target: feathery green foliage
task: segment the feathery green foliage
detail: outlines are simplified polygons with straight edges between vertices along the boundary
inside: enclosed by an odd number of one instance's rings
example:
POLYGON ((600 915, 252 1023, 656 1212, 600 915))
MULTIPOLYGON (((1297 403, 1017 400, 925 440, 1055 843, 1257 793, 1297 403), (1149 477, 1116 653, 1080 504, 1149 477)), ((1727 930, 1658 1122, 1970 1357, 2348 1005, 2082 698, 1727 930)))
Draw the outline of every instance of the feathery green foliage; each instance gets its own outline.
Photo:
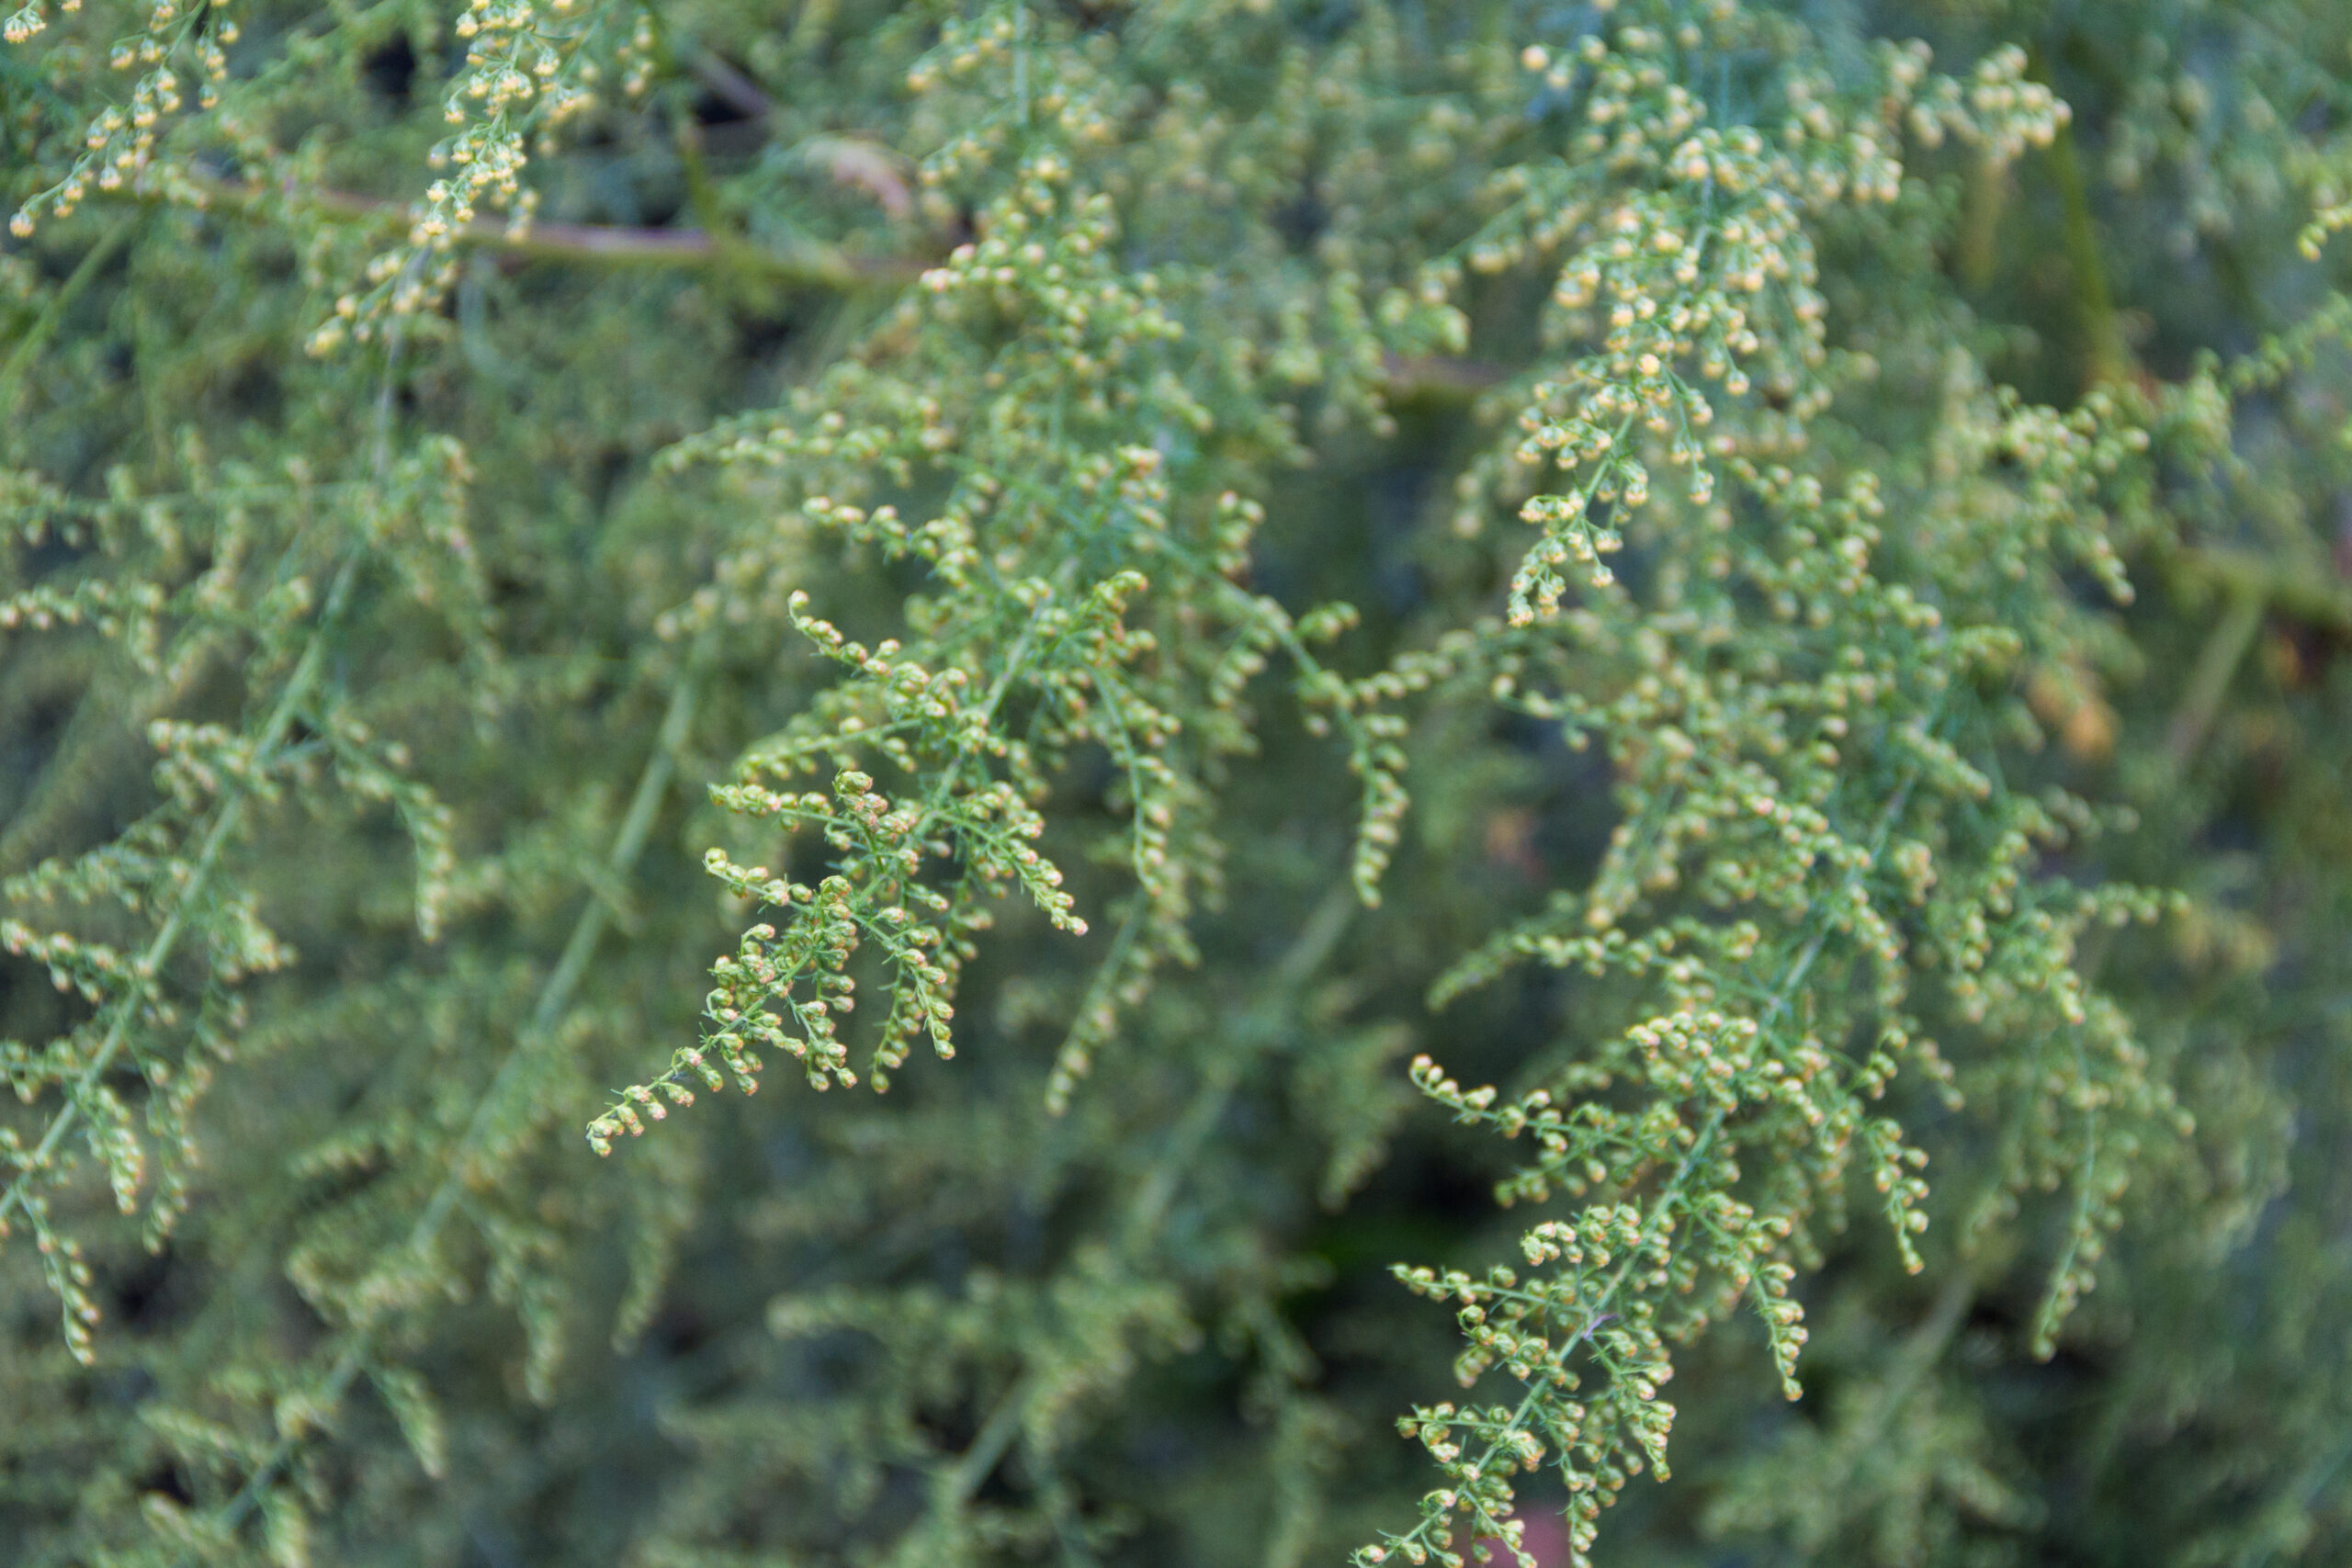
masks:
POLYGON ((390 0, 330 8, 30 0, 0 45, 0 1543, 26 1563, 986 1562, 2324 1563, 2352 1551, 2346 919, 2352 919, 2352 20, 2318 0, 1805 5, 1753 0, 888 5, 390 0))

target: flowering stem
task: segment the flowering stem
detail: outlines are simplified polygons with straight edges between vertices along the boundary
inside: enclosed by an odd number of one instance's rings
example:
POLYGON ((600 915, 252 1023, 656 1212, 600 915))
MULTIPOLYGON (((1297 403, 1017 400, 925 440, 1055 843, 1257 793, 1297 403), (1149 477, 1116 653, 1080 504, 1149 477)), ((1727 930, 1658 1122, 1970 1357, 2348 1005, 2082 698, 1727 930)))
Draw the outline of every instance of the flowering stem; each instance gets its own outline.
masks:
MULTIPOLYGON (((65 1102, 23 1165, 21 1173, 0 1196, 0 1235, 6 1235, 10 1211, 28 1209, 32 1181, 49 1165, 81 1117, 83 1103, 112 1066, 130 1036, 130 1027, 146 996, 187 931, 188 915, 205 891, 228 842, 240 825, 250 793, 239 774, 231 784, 163 924, 131 968, 130 986, 117 1000, 106 1035, 65 1096, 65 1102)), ((346 555, 329 591, 318 623, 258 739, 256 775, 266 772, 321 673, 329 637, 345 603, 359 564, 359 551, 346 555)))
MULTIPOLYGON (((1585 1327, 1546 1359, 1558 1369, 1610 1319, 1614 1303, 1644 1251, 1644 1244, 1681 1201, 1690 1178, 1728 1121, 1731 1106, 1720 1102, 1702 1122, 1672 1173, 1652 1201, 1636 1240, 1595 1298, 1584 1303, 1585 1327)), ((1531 1376, 1528 1391, 1476 1463, 1477 1474, 1492 1473, 1497 1462, 1518 1453, 1517 1438, 1527 1429, 1548 1389, 1544 1379, 1531 1376)), ((1815 931, 1781 978, 1758 1022, 1758 1038, 1765 1036, 1793 997, 1827 942, 1829 929, 1825 923, 1815 931)), ((1918 774, 1907 773, 1881 814, 1866 857, 1847 877, 1849 890, 1873 866, 1907 804, 1918 774)), ((1429 1538, 1450 1512, 1424 1518, 1420 1524, 1391 1543, 1410 1557, 1413 1548, 1429 1551, 1429 1538)))

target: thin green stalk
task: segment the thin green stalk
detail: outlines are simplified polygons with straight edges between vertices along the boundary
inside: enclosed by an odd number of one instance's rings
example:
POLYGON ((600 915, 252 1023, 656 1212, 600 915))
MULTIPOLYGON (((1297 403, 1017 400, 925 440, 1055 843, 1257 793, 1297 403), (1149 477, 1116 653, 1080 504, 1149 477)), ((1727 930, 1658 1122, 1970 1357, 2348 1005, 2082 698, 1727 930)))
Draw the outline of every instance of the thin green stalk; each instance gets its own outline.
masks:
POLYGON ((51 297, 34 323, 0 367, 0 420, 14 420, 22 385, 42 348, 59 326, 68 308, 134 232, 138 222, 134 215, 120 218, 92 247, 51 297))
POLYGON ((2163 570, 2187 592, 2202 592, 2216 588, 2232 596, 2252 593, 2278 614, 2318 629, 2352 634, 2352 593, 2328 567, 2277 563, 2252 551, 2230 548, 2168 547, 2162 559, 2163 570))
MULTIPOLYGON (((1728 1121, 1731 1106, 1719 1103, 1702 1122, 1671 1175, 1655 1196, 1644 1218, 1639 1235, 1645 1239, 1657 1233, 1659 1224, 1680 1201, 1690 1178, 1728 1121)), ((1548 1358, 1553 1367, 1562 1367, 1609 1319, 1615 1301, 1644 1251, 1638 1240, 1587 1307, 1585 1326, 1548 1358)), ((1476 1464, 1479 1473, 1495 1473, 1496 1463, 1518 1452, 1515 1438, 1527 1429, 1548 1388, 1544 1382, 1535 1379, 1498 1435, 1491 1438, 1476 1464)), ((1758 1022, 1759 1037, 1769 1031, 1795 993, 1826 942, 1829 931, 1826 925, 1815 931, 1776 987, 1775 993, 1758 1022)), ((1918 775, 1907 775, 1881 815, 1866 860, 1846 880, 1849 888, 1874 864, 1906 805, 1918 775)), ((1430 1551, 1429 1536, 1448 1515, 1428 1517, 1395 1543, 1408 1554, 1415 1545, 1430 1551)))
POLYGON ((1928 1314, 1915 1326, 1897 1353, 1896 1366, 1873 1400, 1869 1411, 1840 1442, 1839 1477, 1852 1471, 1866 1451, 1875 1447, 1883 1430, 1939 1358, 1963 1320, 1975 1293, 1976 1280, 1965 1267, 1955 1269, 1939 1291, 1928 1314))
MULTIPOLYGON (((567 1010, 613 917, 610 902, 592 892, 555 966, 545 982, 527 1022, 517 1035, 455 1144, 446 1172, 413 1225, 401 1251, 412 1257, 432 1247, 475 1171, 476 1145, 493 1123, 493 1111, 532 1049, 550 1035, 567 1010)), ((616 878, 630 870, 642 849, 673 777, 696 705, 710 635, 707 631, 675 691, 606 860, 606 869, 616 878)), ((345 1329, 341 1351, 319 1388, 316 1407, 332 1410, 348 1392, 374 1350, 381 1320, 365 1319, 345 1329)), ((269 1484, 300 1445, 305 1433, 299 1427, 283 1433, 216 1520, 222 1534, 233 1533, 260 1502, 269 1484)))
MULTIPOLYGON (((1196 1167, 1196 1157, 1224 1113, 1247 1063, 1270 1040, 1280 1007, 1334 951, 1356 908, 1351 886, 1343 884, 1326 894, 1272 974, 1236 1033, 1245 1049, 1214 1063, 1132 1198, 1116 1231, 1120 1254, 1131 1259, 1143 1258, 1151 1248, 1184 1174, 1196 1167)), ((1016 1435, 1044 1382, 1034 1363, 1017 1377, 956 1462, 941 1475, 934 1489, 931 1516, 934 1525, 958 1513, 1000 1461, 1016 1435)))
MULTIPOLYGON (((34 1179, 49 1166, 81 1118, 83 1103, 114 1065, 130 1036, 130 1025, 187 930, 189 914, 205 892, 224 849, 241 823, 251 789, 242 783, 232 783, 186 878, 178 886, 167 917, 132 966, 130 987, 114 1002, 112 1019, 99 1045, 65 1095, 65 1102, 25 1162, 21 1173, 0 1196, 0 1235, 6 1235, 10 1211, 26 1209, 34 1179)), ((347 599, 360 559, 356 549, 342 563, 323 604, 320 620, 263 729, 256 750, 262 761, 256 772, 266 773, 320 675, 332 630, 347 599)))
POLYGON ((2228 607, 2211 633, 2167 734, 2166 751, 2176 767, 2185 767, 2202 741, 2216 718, 2230 684, 2263 623, 2267 600, 2256 586, 2236 584, 2231 593, 2228 607))
MULTIPOLYGON (((2132 365, 2106 274, 2103 250, 2070 122, 2060 122, 2045 154, 2061 200, 2064 247, 2073 279, 2078 321, 2085 338, 2085 379, 2089 388, 2124 380, 2132 365)), ((2048 74, 2037 52, 2029 68, 2028 77, 2048 86, 2048 74)))

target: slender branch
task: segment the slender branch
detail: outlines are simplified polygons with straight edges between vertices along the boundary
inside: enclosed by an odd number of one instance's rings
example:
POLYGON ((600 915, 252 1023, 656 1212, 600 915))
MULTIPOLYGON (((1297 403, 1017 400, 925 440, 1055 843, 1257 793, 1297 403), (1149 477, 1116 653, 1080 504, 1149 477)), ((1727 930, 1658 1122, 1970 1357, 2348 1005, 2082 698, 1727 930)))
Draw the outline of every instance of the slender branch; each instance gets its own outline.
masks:
MULTIPOLYGON (((130 987, 115 1001, 107 1032, 66 1093, 63 1106, 21 1166, 21 1173, 0 1195, 0 1235, 6 1235, 11 1210, 29 1211, 34 1179, 48 1168, 81 1117, 84 1103, 116 1062, 129 1038, 130 1022, 141 1013, 147 993, 173 955, 228 843, 241 823, 251 791, 240 784, 232 787, 211 823, 187 877, 177 885, 170 912, 132 967, 130 987)), ((327 643, 357 573, 359 552, 347 554, 324 601, 320 619, 263 729, 255 749, 266 773, 323 668, 327 643)))
MULTIPOLYGON (((771 279, 801 286, 847 290, 910 283, 930 264, 922 258, 855 254, 813 243, 781 251, 750 243, 726 244, 701 229, 650 229, 552 222, 514 223, 478 219, 458 226, 450 236, 456 243, 480 247, 525 260, 621 267, 707 266, 740 265, 771 279)), ((319 186, 220 179, 187 175, 187 206, 257 220, 288 209, 314 210, 391 236, 406 234, 411 219, 406 203, 319 186)))
POLYGON ((684 53, 684 65, 713 96, 754 121, 765 119, 774 107, 772 100, 756 81, 708 49, 687 39, 684 53))
POLYGON ((655 62, 671 85, 664 92, 673 142, 685 185, 688 208, 710 243, 714 258, 725 279, 733 280, 756 272, 760 264, 744 240, 728 225, 704 152, 701 129, 684 90, 670 29, 658 8, 649 7, 645 14, 651 22, 655 62))
POLYGON ((1955 269, 1964 288, 1979 294, 1991 286, 1998 261, 1997 236, 2008 193, 2009 165, 1984 153, 1973 161, 1967 175, 1962 225, 1956 246, 1955 269))
MULTIPOLYGON (((1613 1304, 1645 1251, 1644 1242, 1660 1234, 1659 1225, 1682 1200, 1690 1179, 1728 1122, 1732 1106, 1718 1102, 1699 1128, 1645 1214, 1637 1239, 1596 1296, 1585 1304, 1585 1326, 1546 1359, 1558 1369, 1614 1316, 1613 1304)), ((1765 1036, 1789 1004, 1826 945, 1832 930, 1826 922, 1818 926, 1776 986, 1773 996, 1757 1021, 1758 1037, 1765 1036)), ((1516 1450, 1516 1438, 1528 1428, 1549 1388, 1545 1381, 1536 1376, 1498 1432, 1490 1438, 1476 1467, 1482 1473, 1492 1472, 1497 1462, 1516 1450)), ((1844 886, 1854 888, 1877 861, 1908 802, 1919 775, 1907 774, 1882 812, 1863 862, 1849 872, 1844 886)), ((1409 1557, 1412 1546, 1427 1547, 1439 1523, 1451 1517, 1451 1508, 1443 1515, 1424 1517, 1409 1532, 1391 1541, 1409 1557)), ((1831 901, 1815 906, 1816 916, 1831 901)))
MULTIPOLYGON (((874 255, 808 243, 782 252, 745 240, 718 240, 707 229, 626 227, 538 221, 524 225, 478 218, 454 230, 453 242, 529 262, 627 268, 741 268, 757 276, 800 287, 852 291, 910 284, 939 259, 935 256, 874 255)), ((322 186, 223 180, 189 173, 187 206, 259 220, 288 209, 314 210, 391 237, 405 234, 410 219, 406 203, 322 186)), ((1464 356, 1388 355, 1382 361, 1388 391, 1396 397, 1440 402, 1465 399, 1509 381, 1516 372, 1501 365, 1464 356)), ((860 185, 875 184, 867 174, 836 172, 837 176, 860 185)), ((839 164, 849 143, 835 140, 830 155, 839 164)), ((876 199, 896 209, 888 193, 877 189, 876 199)))
POLYGON ((73 301, 130 238, 136 226, 134 220, 125 217, 101 236, 51 296, 39 317, 0 367, 0 419, 14 419, 17 396, 36 357, 59 325, 73 301))
MULTIPOLYGON (((1184 1173, 1197 1168, 1197 1155, 1221 1118, 1247 1063, 1272 1038, 1277 1010, 1335 949, 1356 908, 1351 883, 1344 881, 1327 894, 1278 964, 1234 1033, 1243 1049, 1214 1063, 1131 1200, 1116 1232, 1122 1255, 1136 1259, 1149 1252, 1184 1173)), ((933 1498, 932 1519, 937 1523, 958 1512, 1002 1459, 1043 1385, 1043 1375, 1033 1362, 1010 1386, 958 1461, 940 1476, 933 1498)))
MULTIPOLYGON (((519 1032, 457 1141, 447 1170, 413 1226, 401 1251, 411 1257, 431 1248, 467 1185, 477 1177, 477 1146, 492 1125, 493 1111, 533 1047, 548 1036, 561 1020, 613 916, 610 901, 592 890, 555 968, 545 982, 526 1028, 519 1032)), ((628 873, 641 852, 673 777, 695 707, 706 661, 700 647, 675 691, 605 863, 615 878, 628 873)), ((249 1516, 306 1435, 299 1424, 283 1432, 216 1520, 220 1534, 232 1534, 249 1516)), ((381 1319, 364 1319, 346 1330, 341 1350, 320 1387, 315 1407, 327 1411, 339 1403, 365 1369, 381 1326, 381 1319)))
MULTIPOLYGON (((1927 1315, 1915 1326, 1896 1353, 1895 1364, 1866 1413, 1841 1442, 1840 1478, 1851 1472, 1865 1452, 1876 1447, 1886 1424, 1898 1413, 1920 1380, 1931 1370, 1960 1326, 1975 1296, 1976 1280, 1966 1267, 1954 1267, 1927 1315)), ((1833 1494, 1842 1488, 1826 1486, 1823 1491, 1833 1494)))
MULTIPOLYGON (((2064 241, 2074 285, 2079 324, 2085 337, 2086 386, 2095 386, 2122 381, 2132 368, 2132 358, 2125 341, 2106 272, 2103 247, 2069 120, 2060 119, 2045 153, 2061 200, 2064 241)), ((2030 54, 2027 77, 2045 86, 2054 86, 2038 49, 2030 54)))
POLYGON ((2232 548, 2182 547, 2165 551, 2162 568, 2182 584, 2194 589, 2218 588, 2229 596, 2252 595, 2278 614, 2318 629, 2352 635, 2352 587, 2325 567, 2303 568, 2276 562, 2252 552, 2232 548))
POLYGON ((2232 680, 2262 625, 2266 604, 2265 595, 2252 583, 2233 585, 2227 609, 2211 631, 2167 735, 2166 750, 2177 768, 2185 765, 2199 745, 2217 716, 2232 680))

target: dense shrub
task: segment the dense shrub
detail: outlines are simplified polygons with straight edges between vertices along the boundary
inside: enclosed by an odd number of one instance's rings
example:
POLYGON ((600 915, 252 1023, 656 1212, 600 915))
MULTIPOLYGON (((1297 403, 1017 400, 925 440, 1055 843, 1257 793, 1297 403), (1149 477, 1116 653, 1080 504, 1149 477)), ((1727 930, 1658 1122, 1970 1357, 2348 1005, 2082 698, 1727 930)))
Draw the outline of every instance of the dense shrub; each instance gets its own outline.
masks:
POLYGON ((2352 14, 2330 0, 828 3, 29 1, 0 47, 0 1557, 12 1563, 1449 1562, 2246 1565, 2352 1559, 2352 308, 2336 228, 2352 224, 2352 14))

